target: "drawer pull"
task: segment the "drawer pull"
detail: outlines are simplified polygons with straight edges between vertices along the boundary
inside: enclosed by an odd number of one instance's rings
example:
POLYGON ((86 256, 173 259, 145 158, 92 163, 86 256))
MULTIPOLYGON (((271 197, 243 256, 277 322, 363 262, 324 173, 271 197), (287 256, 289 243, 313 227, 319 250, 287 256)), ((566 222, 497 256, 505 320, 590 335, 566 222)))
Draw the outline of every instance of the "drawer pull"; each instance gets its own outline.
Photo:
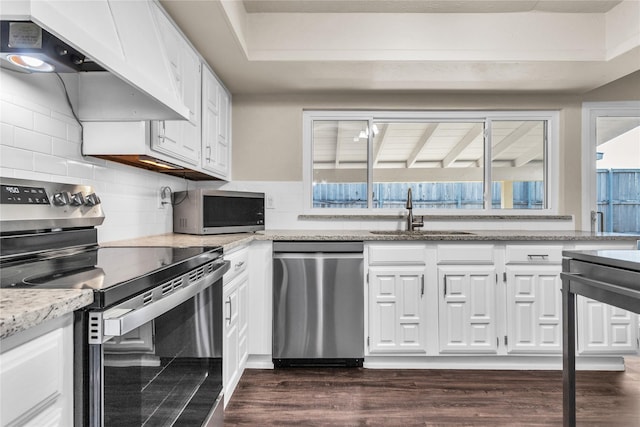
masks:
POLYGON ((242 267, 245 263, 245 261, 241 261, 235 264, 235 268, 236 270, 242 267))
POLYGON ((529 260, 533 261, 534 260, 548 260, 549 255, 547 254, 528 254, 527 256, 529 260))

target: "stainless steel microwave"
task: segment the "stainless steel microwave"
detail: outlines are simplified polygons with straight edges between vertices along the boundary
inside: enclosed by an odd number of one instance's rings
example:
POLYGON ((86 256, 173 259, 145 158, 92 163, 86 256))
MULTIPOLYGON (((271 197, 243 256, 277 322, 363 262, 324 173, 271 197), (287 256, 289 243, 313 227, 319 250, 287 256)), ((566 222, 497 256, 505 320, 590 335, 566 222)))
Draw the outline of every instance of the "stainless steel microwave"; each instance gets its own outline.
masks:
POLYGON ((200 235, 247 232, 251 232, 265 229, 264 214, 264 193, 228 191, 204 189, 176 192, 173 196, 173 231, 177 233, 196 234, 200 235))

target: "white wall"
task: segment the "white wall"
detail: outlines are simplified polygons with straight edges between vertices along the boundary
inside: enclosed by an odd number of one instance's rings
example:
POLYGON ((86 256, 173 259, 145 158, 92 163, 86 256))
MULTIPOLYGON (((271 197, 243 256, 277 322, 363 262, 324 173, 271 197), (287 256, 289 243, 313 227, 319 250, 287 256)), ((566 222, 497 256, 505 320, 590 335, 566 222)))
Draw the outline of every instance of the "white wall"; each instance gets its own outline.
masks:
MULTIPOLYGON (((91 157, 81 155, 81 131, 67 104, 63 88, 57 76, 50 74, 38 74, 28 75, 0 69, 0 176, 92 185, 101 199, 106 218, 104 224, 98 228, 98 237, 101 242, 172 232, 172 212, 170 207, 158 209, 157 194, 161 186, 169 185, 174 191, 185 189, 184 180, 91 157)), ((75 100, 76 87, 73 75, 65 75, 71 97, 75 100)))

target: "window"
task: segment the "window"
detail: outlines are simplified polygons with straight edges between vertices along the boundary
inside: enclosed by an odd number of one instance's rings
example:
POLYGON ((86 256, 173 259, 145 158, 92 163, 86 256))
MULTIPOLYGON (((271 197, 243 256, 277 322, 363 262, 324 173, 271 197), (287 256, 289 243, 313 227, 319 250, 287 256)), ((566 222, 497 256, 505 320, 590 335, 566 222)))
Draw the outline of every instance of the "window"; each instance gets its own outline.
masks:
POLYGON ((554 211, 557 183, 550 187, 550 176, 557 176, 557 112, 400 112, 306 111, 304 115, 305 178, 308 194, 308 207, 315 210, 339 209, 343 212, 350 209, 375 211, 404 209, 408 188, 412 189, 414 209, 434 210, 440 212, 448 210, 489 211, 554 211))

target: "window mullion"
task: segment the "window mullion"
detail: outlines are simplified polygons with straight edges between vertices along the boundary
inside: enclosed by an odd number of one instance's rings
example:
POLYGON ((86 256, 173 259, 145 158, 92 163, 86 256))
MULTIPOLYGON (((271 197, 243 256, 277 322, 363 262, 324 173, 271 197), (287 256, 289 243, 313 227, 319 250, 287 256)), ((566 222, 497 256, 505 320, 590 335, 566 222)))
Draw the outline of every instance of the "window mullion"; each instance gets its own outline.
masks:
POLYGON ((374 190, 373 185, 373 162, 372 158, 373 152, 373 141, 374 137, 373 130, 373 118, 369 116, 367 125, 369 130, 368 134, 367 157, 367 206, 369 210, 373 209, 374 190))
POLYGON ((491 135, 492 123, 491 119, 485 119, 484 140, 484 157, 483 161, 484 171, 484 210, 492 210, 493 191, 492 180, 492 140, 491 135))

